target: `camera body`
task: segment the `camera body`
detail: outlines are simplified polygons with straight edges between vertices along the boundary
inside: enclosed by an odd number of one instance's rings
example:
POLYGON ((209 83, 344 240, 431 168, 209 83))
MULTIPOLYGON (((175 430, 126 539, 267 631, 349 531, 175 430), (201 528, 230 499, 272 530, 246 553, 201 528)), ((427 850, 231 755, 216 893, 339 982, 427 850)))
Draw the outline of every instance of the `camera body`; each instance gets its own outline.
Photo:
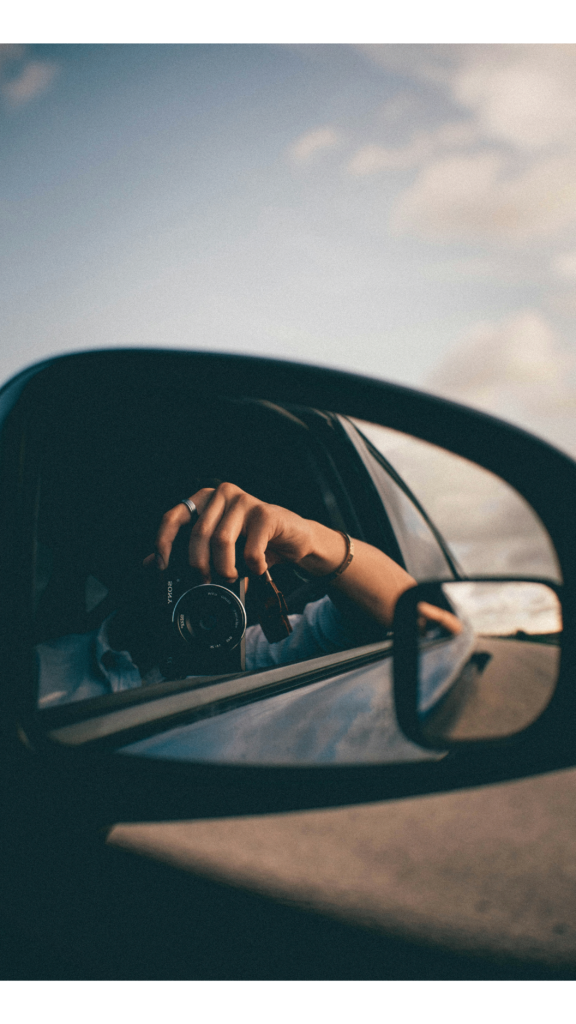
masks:
MULTIPOLYGON (((236 543, 235 562, 239 577, 233 583, 220 577, 212 570, 210 583, 206 583, 200 573, 188 564, 188 546, 191 527, 179 531, 173 543, 168 568, 159 572, 153 565, 141 566, 121 585, 117 593, 116 613, 111 627, 114 643, 118 650, 129 650, 143 677, 154 668, 167 680, 196 676, 230 674, 245 671, 245 637, 247 618, 245 597, 246 579, 249 575, 243 556, 244 538, 240 537, 236 543)), ((267 571, 261 576, 251 576, 252 615, 259 623, 269 643, 277 643, 286 638, 292 630, 284 598, 267 571)))
POLYGON ((166 679, 189 675, 217 675, 243 671, 245 667, 245 635, 247 620, 245 605, 245 569, 240 551, 236 555, 236 563, 239 573, 238 579, 233 583, 218 576, 212 571, 210 583, 205 583, 198 571, 189 567, 187 554, 189 530, 181 530, 174 542, 168 568, 159 574, 158 603, 161 654, 158 666, 166 679))

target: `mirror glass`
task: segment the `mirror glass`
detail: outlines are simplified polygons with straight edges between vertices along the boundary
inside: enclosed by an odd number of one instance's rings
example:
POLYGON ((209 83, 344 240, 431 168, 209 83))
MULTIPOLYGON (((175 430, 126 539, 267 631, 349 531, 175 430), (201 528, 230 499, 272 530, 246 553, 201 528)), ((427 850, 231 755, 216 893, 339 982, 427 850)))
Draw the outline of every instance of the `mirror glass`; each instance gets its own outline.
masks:
POLYGON ((547 706, 554 692, 559 670, 562 623, 560 602, 554 590, 545 584, 525 581, 470 582, 461 581, 440 585, 439 603, 422 602, 418 604, 419 649, 417 705, 423 732, 427 739, 440 745, 444 742, 499 738, 515 734, 530 725, 547 706), (445 619, 435 614, 439 609, 447 613, 445 619))
POLYGON ((38 410, 29 446, 36 468, 32 622, 38 710, 50 734, 64 743, 132 735, 124 750, 150 756, 258 764, 369 763, 441 757, 408 741, 398 727, 391 693, 392 607, 385 607, 396 568, 413 582, 437 579, 454 580, 481 562, 483 572, 530 573, 558 579, 555 555, 545 530, 523 500, 503 482, 449 453, 391 431, 318 410, 261 400, 207 396, 189 383, 157 374, 142 380, 119 374, 89 376, 38 410), (226 582, 211 562, 211 583, 220 593, 196 592, 206 581, 188 575, 189 514, 181 501, 203 492, 217 493, 223 483, 332 534, 329 559, 298 565, 278 547, 270 563, 271 578, 286 603, 284 614, 248 567, 242 568, 245 534, 241 528, 235 552, 239 583, 226 582), (161 572, 150 558, 165 512, 178 507, 184 517, 168 570, 161 572), (339 580, 329 576, 350 554, 345 535, 354 539, 353 559, 339 580), (510 507, 518 512, 516 532, 509 525, 510 507), (293 632, 281 634, 283 617, 287 617, 293 632))

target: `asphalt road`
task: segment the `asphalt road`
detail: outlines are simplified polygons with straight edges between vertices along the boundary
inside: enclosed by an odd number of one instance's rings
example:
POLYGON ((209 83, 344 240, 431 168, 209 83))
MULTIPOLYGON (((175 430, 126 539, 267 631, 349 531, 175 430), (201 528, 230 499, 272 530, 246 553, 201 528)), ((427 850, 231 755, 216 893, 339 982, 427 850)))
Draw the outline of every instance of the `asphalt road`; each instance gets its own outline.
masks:
POLYGON ((511 639, 478 637, 474 655, 490 655, 485 667, 476 670, 470 662, 437 711, 427 720, 427 733, 431 736, 462 740, 497 738, 511 735, 525 728, 540 715, 552 697, 558 675, 560 650, 558 646, 511 639))

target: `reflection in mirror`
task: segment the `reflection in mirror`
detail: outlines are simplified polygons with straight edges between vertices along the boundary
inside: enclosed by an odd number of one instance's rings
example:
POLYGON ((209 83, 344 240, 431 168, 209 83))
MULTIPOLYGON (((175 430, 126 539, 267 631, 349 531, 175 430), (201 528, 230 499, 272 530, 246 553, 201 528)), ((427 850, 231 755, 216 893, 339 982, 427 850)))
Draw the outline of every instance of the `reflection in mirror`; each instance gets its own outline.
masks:
MULTIPOLYGON (((372 444, 392 465, 415 494, 442 535, 466 575, 519 576, 549 579, 554 582, 562 582, 556 554, 548 533, 532 508, 518 492, 499 477, 470 461, 427 442, 379 425, 355 421, 362 432, 372 444)), ((439 571, 434 578, 442 578, 439 571)))
MULTIPOLYGON (((33 611, 37 698, 43 724, 64 742, 84 742, 92 726, 99 737, 134 727, 154 734, 129 747, 152 756, 262 764, 379 763, 438 757, 408 741, 397 725, 391 681, 392 619, 397 594, 419 581, 458 578, 469 537, 481 536, 485 558, 500 557, 510 538, 500 539, 501 508, 484 503, 480 518, 473 498, 461 498, 456 554, 441 537, 443 522, 458 518, 454 506, 444 515, 438 495, 446 491, 446 472, 426 477, 403 480, 402 451, 412 451, 412 440, 392 432, 401 456, 382 460, 346 417, 293 405, 201 394, 189 380, 153 373, 145 378, 85 373, 78 387, 54 393, 52 406, 39 410, 36 424, 37 468, 33 611), (252 560, 246 542, 253 524, 261 523, 262 505, 276 509, 284 526, 265 546, 265 563, 252 560), (302 548, 295 539, 303 522, 320 547, 302 548), (439 533, 424 510, 433 503, 444 518, 439 533), (209 546, 195 528, 212 517, 209 546), (202 519, 194 519, 183 500, 192 498, 202 519), (181 716, 169 732, 161 717, 181 716), (225 509, 230 529, 217 536, 225 509), (211 575, 209 585, 200 570, 203 557, 211 575), (159 567, 154 552, 168 560, 168 569, 159 567), (268 564, 272 581, 261 579, 268 564)), ((433 686, 425 700, 430 713, 444 693, 433 686)), ((452 632, 453 645, 467 646, 468 632, 452 632)), ((548 575, 555 573, 554 555, 537 541, 548 560, 548 575)))
POLYGON ((41 451, 34 584, 34 620, 39 708, 47 710, 122 693, 186 681, 185 686, 204 685, 206 678, 257 672, 372 644, 386 645, 397 593, 414 580, 399 563, 397 545, 381 504, 359 513, 355 503, 360 465, 350 467, 350 458, 358 460, 337 416, 250 399, 203 398, 186 385, 186 400, 158 389, 146 394, 99 380, 97 401, 70 394, 66 405, 38 425, 41 451), (192 512, 181 499, 193 500, 192 512))
MULTIPOLYGON (((553 589, 542 583, 523 581, 459 582, 440 585, 442 597, 457 618, 460 628, 441 629, 424 614, 419 615, 420 644, 417 705, 424 737, 439 746, 447 742, 499 738, 513 735, 529 726, 545 709, 554 693, 559 669, 562 623, 560 602, 553 589)), ((418 610, 425 612, 428 605, 418 604, 418 610)))

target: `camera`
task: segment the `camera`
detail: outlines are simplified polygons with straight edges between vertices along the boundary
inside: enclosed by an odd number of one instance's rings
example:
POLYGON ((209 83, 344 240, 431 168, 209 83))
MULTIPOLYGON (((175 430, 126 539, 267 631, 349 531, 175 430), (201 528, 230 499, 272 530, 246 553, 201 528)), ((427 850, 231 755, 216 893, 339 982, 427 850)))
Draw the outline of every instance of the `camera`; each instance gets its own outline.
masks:
MULTIPOLYGON (((243 558, 245 538, 240 537, 236 545, 235 562, 239 577, 233 583, 218 576, 212 568, 210 583, 205 583, 201 574, 188 564, 188 545, 191 527, 180 530, 173 543, 168 567, 161 572, 153 565, 139 567, 120 588, 111 639, 118 649, 129 650, 144 677, 152 668, 158 669, 165 680, 197 676, 230 674, 245 671, 245 637, 247 622, 245 590, 248 571, 243 558)), ((252 616, 259 622, 268 641, 275 644, 288 636, 292 630, 284 598, 267 571, 261 576, 250 576, 252 616)))
POLYGON ((211 583, 205 583, 200 574, 188 564, 188 548, 189 530, 181 530, 174 542, 167 570, 159 573, 158 591, 159 667, 166 679, 189 675, 211 675, 238 672, 245 670, 245 634, 247 622, 245 603, 245 578, 247 571, 238 544, 236 554, 236 565, 240 576, 232 583, 211 572, 211 583))

